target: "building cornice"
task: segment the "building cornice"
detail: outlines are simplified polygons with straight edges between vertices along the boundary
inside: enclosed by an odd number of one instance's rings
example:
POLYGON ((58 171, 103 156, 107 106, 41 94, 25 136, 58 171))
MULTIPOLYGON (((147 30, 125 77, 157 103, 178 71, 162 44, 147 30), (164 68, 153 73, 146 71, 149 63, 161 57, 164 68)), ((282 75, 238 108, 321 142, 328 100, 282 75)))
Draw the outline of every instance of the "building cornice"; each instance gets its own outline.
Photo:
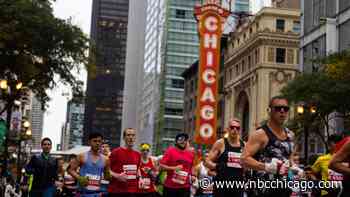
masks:
POLYGON ((231 54, 226 53, 225 56, 228 58, 225 58, 224 63, 225 67, 232 65, 233 62, 237 59, 239 59, 246 54, 251 51, 258 46, 262 45, 279 46, 299 48, 300 41, 299 38, 298 34, 291 32, 284 33, 282 34, 279 32, 269 32, 269 30, 265 30, 264 32, 260 32, 258 33, 254 36, 250 38, 247 42, 231 52, 229 53, 231 54))

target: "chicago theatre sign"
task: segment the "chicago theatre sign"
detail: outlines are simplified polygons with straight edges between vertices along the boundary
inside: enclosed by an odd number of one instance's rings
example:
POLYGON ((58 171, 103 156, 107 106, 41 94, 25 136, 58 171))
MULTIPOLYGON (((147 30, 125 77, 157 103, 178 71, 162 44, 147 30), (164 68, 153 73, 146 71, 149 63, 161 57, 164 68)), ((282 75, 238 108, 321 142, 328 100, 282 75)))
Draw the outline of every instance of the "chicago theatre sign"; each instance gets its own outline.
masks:
POLYGON ((216 140, 217 109, 218 89, 218 83, 220 63, 220 42, 223 31, 224 24, 230 13, 229 11, 222 8, 217 1, 208 1, 203 5, 199 6, 195 6, 195 16, 198 22, 198 27, 200 38, 200 51, 199 68, 198 87, 196 117, 196 124, 195 137, 194 141, 198 144, 207 144, 205 145, 213 144, 216 140))

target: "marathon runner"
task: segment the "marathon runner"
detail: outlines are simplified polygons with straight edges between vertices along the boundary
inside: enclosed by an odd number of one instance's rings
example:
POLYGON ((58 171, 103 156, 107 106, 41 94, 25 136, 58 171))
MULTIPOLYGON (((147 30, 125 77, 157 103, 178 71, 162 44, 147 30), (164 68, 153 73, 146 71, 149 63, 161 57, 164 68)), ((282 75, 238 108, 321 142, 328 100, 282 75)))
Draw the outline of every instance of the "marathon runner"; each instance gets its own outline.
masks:
POLYGON ((101 183, 102 177, 109 177, 109 162, 108 158, 101 154, 100 153, 100 147, 102 143, 103 137, 100 133, 90 133, 88 140, 89 140, 90 150, 88 152, 78 155, 78 162, 72 161, 70 163, 69 174, 75 178, 78 182, 78 193, 80 197, 101 197, 102 193, 101 188, 101 183), (79 174, 77 173, 78 167, 80 167, 79 174))
POLYGON ((350 138, 347 138, 346 141, 343 146, 339 146, 340 150, 338 150, 332 158, 330 162, 329 168, 335 171, 344 175, 344 177, 342 189, 343 189, 340 195, 342 197, 349 196, 350 192, 350 138))
POLYGON ((169 147, 166 151, 163 157, 160 162, 160 167, 167 171, 167 176, 164 184, 163 197, 190 197, 191 177, 193 164, 194 160, 194 156, 193 151, 188 148, 188 143, 189 137, 187 133, 181 133, 175 136, 175 147, 169 147))
POLYGON ((140 170, 139 186, 140 196, 145 197, 156 197, 155 183, 155 179, 157 175, 158 169, 157 171, 156 166, 153 160, 150 156, 149 154, 150 150, 150 145, 146 143, 141 143, 140 146, 141 155, 140 170))
POLYGON ((233 119, 229 121, 227 132, 227 137, 220 139, 216 141, 209 153, 206 163, 207 167, 214 172, 214 190, 213 197, 223 197, 227 196, 238 197, 243 197, 243 188, 218 188, 216 183, 220 182, 229 181, 236 181, 243 180, 243 170, 240 159, 242 151, 243 151, 244 143, 240 138, 240 134, 241 128, 239 119, 233 119))
POLYGON ((110 156, 110 162, 112 179, 110 183, 108 188, 108 192, 110 197, 132 197, 137 196, 138 192, 138 172, 140 161, 140 153, 133 149, 136 139, 136 130, 132 128, 128 128, 123 131, 123 138, 125 143, 125 147, 120 147, 113 150, 110 156))
MULTIPOLYGON (((294 149, 294 145, 293 141, 294 135, 289 129, 283 126, 283 125, 287 118, 289 109, 287 98, 277 96, 272 98, 270 101, 268 110, 269 114, 269 119, 266 124, 259 128, 255 131, 251 132, 247 143, 244 149, 241 160, 245 168, 249 168, 256 171, 254 180, 258 180, 257 179, 270 181, 278 179, 282 179, 288 175, 288 171, 291 162, 289 160, 294 149)), ((271 189, 263 188, 255 188, 249 195, 267 196, 290 197, 291 189, 281 188, 275 188, 271 189)))

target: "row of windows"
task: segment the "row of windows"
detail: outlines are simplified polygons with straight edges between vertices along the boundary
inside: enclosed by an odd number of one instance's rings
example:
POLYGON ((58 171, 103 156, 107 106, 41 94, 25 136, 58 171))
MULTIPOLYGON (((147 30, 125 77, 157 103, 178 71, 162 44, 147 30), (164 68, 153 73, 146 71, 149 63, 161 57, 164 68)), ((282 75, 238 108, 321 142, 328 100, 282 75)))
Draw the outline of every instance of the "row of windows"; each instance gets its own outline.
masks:
POLYGON ((271 47, 268 50, 268 61, 271 62, 281 63, 294 64, 295 62, 294 60, 295 56, 294 52, 295 53, 294 49, 279 48, 275 48, 271 47))
POLYGON ((171 9, 170 12, 170 17, 174 18, 183 19, 190 19, 194 20, 195 19, 193 14, 193 10, 187 10, 175 9, 171 9))
MULTIPOLYGON (((253 34, 257 32, 259 29, 259 23, 256 23, 255 25, 249 28, 249 31, 244 33, 239 37, 233 41, 231 43, 232 47, 235 48, 239 47, 242 44, 253 34)), ((285 24, 285 20, 283 19, 276 19, 276 22, 275 27, 277 32, 285 32, 286 30, 285 24)), ((301 26, 300 21, 293 21, 293 27, 292 31, 296 33, 300 33, 301 29, 301 26)))
POLYGON ((186 69, 187 68, 178 67, 174 67, 168 66, 166 72, 166 74, 170 75, 174 75, 178 76, 182 74, 186 69))
MULTIPOLYGON (((276 31, 279 32, 284 32, 286 31, 285 26, 285 20, 283 19, 276 19, 276 31)), ((300 33, 301 27, 300 21, 293 21, 293 27, 292 31, 296 33, 300 33)))
POLYGON ((187 53, 191 53, 198 54, 198 46, 183 45, 179 44, 168 44, 168 49, 170 52, 187 53))
POLYGON ((240 75, 240 74, 250 70, 253 66, 259 63, 260 53, 259 49, 255 49, 254 52, 253 52, 245 58, 243 59, 232 68, 230 68, 226 74, 226 82, 230 81, 235 77, 240 75))
POLYGON ((172 115, 177 115, 182 116, 183 114, 183 107, 182 103, 174 103, 166 102, 165 105, 165 114, 172 115))
POLYGON ((167 58, 167 63, 170 64, 178 64, 189 65, 193 63, 197 58, 191 57, 178 56, 172 55, 168 55, 167 58))
POLYGON ((182 79, 166 79, 166 86, 169 87, 175 88, 179 88, 183 89, 184 87, 184 80, 182 79))
POLYGON ((199 42, 199 39, 197 34, 184 33, 170 32, 168 34, 168 38, 169 40, 178 41, 190 42, 197 43, 199 42))
POLYGON ((183 91, 166 90, 165 90, 165 95, 166 99, 182 100, 183 100, 183 91))
POLYGON ((203 0, 173 0, 175 1, 171 1, 171 5, 174 6, 180 6, 193 8, 196 4, 200 3, 203 0))
POLYGON ((177 21, 170 21, 169 28, 172 29, 180 30, 185 31, 195 31, 193 32, 197 31, 197 24, 194 22, 177 21))

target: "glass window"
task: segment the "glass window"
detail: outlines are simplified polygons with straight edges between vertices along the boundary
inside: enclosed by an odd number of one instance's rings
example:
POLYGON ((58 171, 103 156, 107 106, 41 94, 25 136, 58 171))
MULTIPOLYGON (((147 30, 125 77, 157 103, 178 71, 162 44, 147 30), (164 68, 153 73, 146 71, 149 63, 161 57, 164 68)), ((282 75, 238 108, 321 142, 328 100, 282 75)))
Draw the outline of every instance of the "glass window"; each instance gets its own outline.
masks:
POLYGON ((276 62, 279 63, 285 63, 286 51, 286 49, 284 48, 276 48, 276 62))
POLYGON ((184 19, 186 15, 186 14, 185 10, 176 9, 176 18, 179 18, 184 19))
POLYGON ((293 21, 293 32, 298 33, 300 33, 301 29, 301 26, 300 21, 293 21))
POLYGON ((277 19, 276 22, 276 31, 280 32, 284 32, 285 30, 285 20, 281 19, 277 19))

